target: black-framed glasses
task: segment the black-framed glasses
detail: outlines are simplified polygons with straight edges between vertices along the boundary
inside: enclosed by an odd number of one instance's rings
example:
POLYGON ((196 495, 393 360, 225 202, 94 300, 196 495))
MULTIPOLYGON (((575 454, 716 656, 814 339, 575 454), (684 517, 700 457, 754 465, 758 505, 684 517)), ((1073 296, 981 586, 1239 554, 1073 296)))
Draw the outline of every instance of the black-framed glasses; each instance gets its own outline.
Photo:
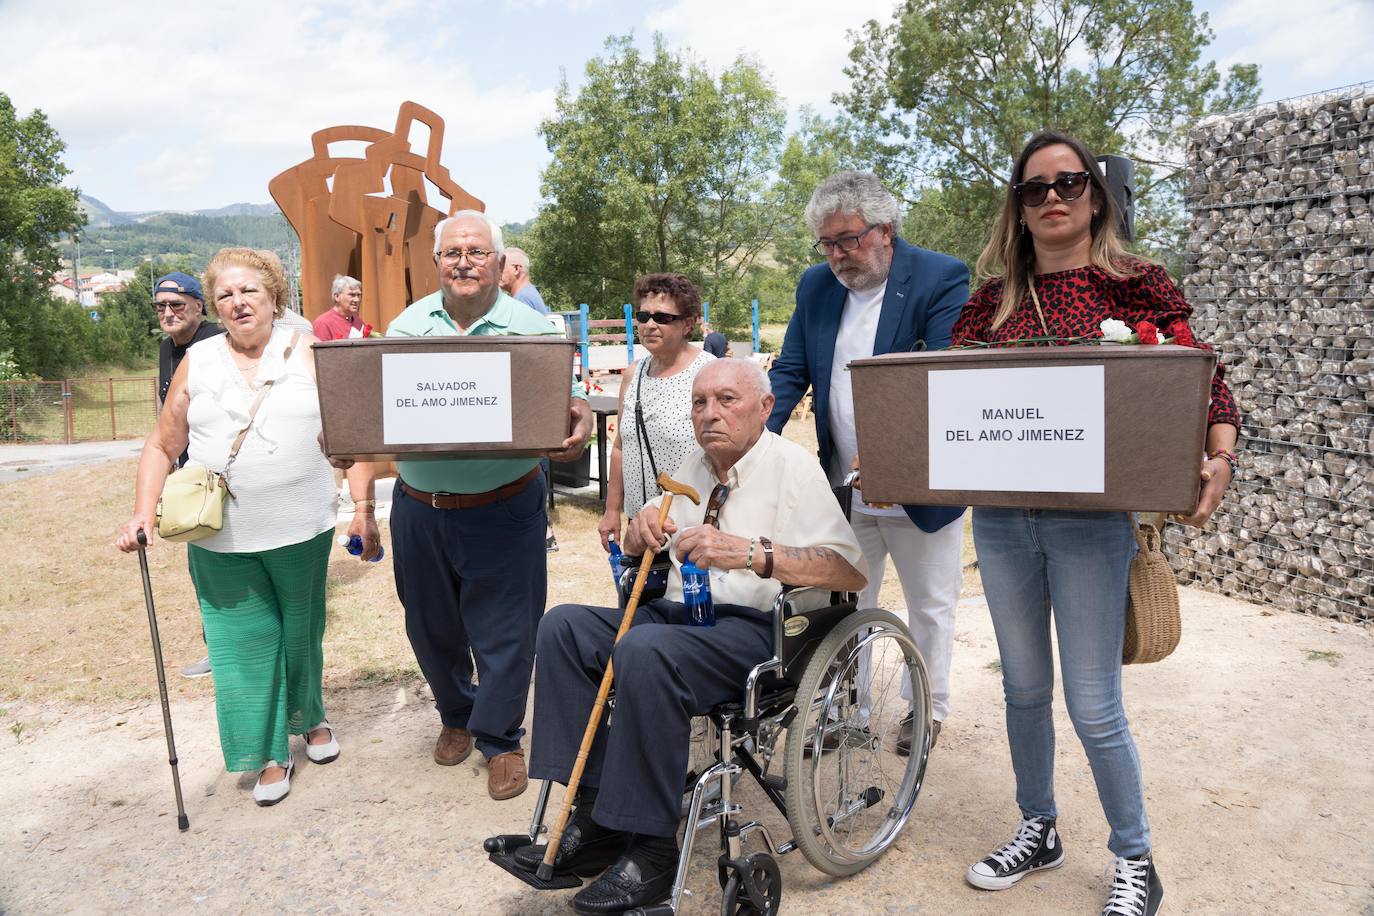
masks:
POLYGON ((465 257, 472 265, 482 265, 495 253, 490 250, 480 248, 460 249, 446 249, 440 253, 441 260, 448 263, 457 263, 465 257))
POLYGON ((730 492, 730 485, 722 482, 714 488, 709 496, 703 519, 703 524, 708 524, 719 530, 719 515, 730 492))
POLYGON ((1030 207, 1040 206, 1046 199, 1049 190, 1053 188, 1060 200, 1071 201, 1080 198, 1088 186, 1092 175, 1086 171, 1062 173, 1052 182, 1046 182, 1036 179, 1027 180, 1013 185, 1013 189, 1022 205, 1030 207))
POLYGON ((641 324, 646 324, 651 321, 660 325, 670 325, 685 316, 664 312, 637 311, 634 316, 637 322, 641 324))
POLYGON ((815 242, 812 247, 815 253, 822 256, 828 256, 837 248, 845 253, 857 250, 860 246, 864 237, 880 224, 869 224, 863 232, 855 234, 844 235, 834 239, 820 239, 815 242))
POLYGON ((188 303, 184 301, 168 302, 163 302, 154 300, 151 304, 157 314, 161 314, 165 311, 177 314, 183 313, 188 308, 188 303))

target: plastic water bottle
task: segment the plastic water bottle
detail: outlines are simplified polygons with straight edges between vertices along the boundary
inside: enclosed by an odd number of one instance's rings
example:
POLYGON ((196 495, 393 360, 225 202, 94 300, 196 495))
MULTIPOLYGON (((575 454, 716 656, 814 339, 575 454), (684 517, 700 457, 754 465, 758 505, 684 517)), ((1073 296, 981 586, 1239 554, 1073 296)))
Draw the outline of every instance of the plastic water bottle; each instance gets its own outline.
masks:
POLYGON ((613 582, 618 592, 620 586, 620 582, 623 570, 622 562, 623 558, 623 553, 613 534, 609 539, 609 562, 612 570, 613 578, 613 582))
POLYGON ((688 616, 688 623, 693 626, 711 627, 715 625, 716 620, 711 596, 708 572, 697 567, 688 555, 681 566, 684 601, 688 616))
MULTIPOLYGON (((349 536, 341 535, 337 540, 338 545, 345 548, 350 555, 357 556, 361 556, 364 550, 363 542, 359 535, 353 535, 349 536)), ((384 549, 379 543, 377 554, 371 560, 371 562, 379 562, 384 555, 384 549)))

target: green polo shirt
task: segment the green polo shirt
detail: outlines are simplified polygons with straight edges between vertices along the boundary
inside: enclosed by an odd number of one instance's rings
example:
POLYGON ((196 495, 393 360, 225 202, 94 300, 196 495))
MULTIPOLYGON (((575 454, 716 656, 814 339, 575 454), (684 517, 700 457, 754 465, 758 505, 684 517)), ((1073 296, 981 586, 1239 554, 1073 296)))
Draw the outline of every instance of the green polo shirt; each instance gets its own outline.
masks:
MULTIPOLYGON (((386 336, 496 336, 511 335, 534 336, 559 336, 559 331, 544 317, 502 291, 488 312, 465 331, 460 330, 442 306, 442 292, 436 292, 415 302, 392 321, 386 330, 386 336)), ((429 492, 474 493, 489 491, 519 478, 538 464, 537 458, 515 458, 495 459, 472 458, 411 461, 397 461, 400 477, 412 487, 429 492)), ((585 398, 585 393, 581 382, 574 382, 572 388, 573 398, 585 398)))

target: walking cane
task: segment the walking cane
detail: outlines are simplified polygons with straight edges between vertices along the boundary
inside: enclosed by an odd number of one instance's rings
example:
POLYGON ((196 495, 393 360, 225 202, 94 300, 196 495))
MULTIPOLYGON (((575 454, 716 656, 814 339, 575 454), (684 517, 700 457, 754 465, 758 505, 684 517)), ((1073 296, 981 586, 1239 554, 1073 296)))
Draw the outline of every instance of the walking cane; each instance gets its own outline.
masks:
POLYGON ((174 741, 160 638, 155 614, 146 551, 149 539, 141 528, 137 531, 138 551, 152 644, 161 702, 163 720, 176 801, 179 831, 189 830, 189 821, 185 812, 174 741))
MULTIPOLYGON (((553 866, 567 823, 573 800, 580 783, 591 746, 598 728, 613 677, 613 665, 608 661, 570 777, 557 819, 551 833, 544 858, 536 873, 540 880, 549 881, 553 874, 553 866)), ((634 585, 613 644, 618 643, 630 627, 655 556, 654 551, 646 547, 634 585)), ((685 496, 695 504, 700 504, 700 497, 693 488, 676 482, 666 474, 659 474, 656 481, 664 495, 659 512, 660 530, 666 521, 674 494, 685 496)))

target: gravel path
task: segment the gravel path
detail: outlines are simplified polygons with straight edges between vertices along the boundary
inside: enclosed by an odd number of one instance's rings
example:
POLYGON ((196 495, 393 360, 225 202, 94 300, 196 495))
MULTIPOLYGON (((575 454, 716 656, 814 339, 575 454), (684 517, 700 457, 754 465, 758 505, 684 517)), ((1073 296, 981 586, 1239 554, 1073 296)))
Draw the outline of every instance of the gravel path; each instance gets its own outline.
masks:
MULTIPOLYGON (((252 778, 223 772, 210 701, 178 701, 173 708, 191 831, 177 833, 158 704, 141 701, 96 708, 0 704, 0 806, 9 824, 0 834, 0 913, 332 912, 569 913, 567 892, 536 894, 486 862, 479 843, 488 833, 520 831, 527 823, 536 792, 502 803, 488 800, 481 765, 438 768, 428 759, 438 722, 416 684, 389 684, 327 693, 331 720, 338 726, 344 755, 326 768, 301 760, 289 799, 273 809, 257 809, 250 800, 252 778)), ((1156 851, 1171 913, 1374 913, 1374 859, 1368 846, 1374 815, 1374 712, 1368 694, 1374 679, 1374 632, 1191 591, 1184 593, 1185 637, 1179 652, 1165 663, 1126 671, 1128 708, 1143 758, 1156 851)), ((1081 749, 1059 703, 1059 800, 1069 863, 999 895, 974 891, 961 881, 965 866, 1008 837, 1016 821, 991 627, 980 598, 961 605, 954 672, 955 702, 912 820, 893 851, 865 872, 844 882, 826 879, 795 854, 784 858, 784 912, 818 914, 1098 913, 1105 895, 1106 829, 1081 749)), ((720 912, 712 875, 714 836, 699 840, 687 914, 720 912)), ((743 797, 746 810, 788 834, 752 787, 743 797)))

